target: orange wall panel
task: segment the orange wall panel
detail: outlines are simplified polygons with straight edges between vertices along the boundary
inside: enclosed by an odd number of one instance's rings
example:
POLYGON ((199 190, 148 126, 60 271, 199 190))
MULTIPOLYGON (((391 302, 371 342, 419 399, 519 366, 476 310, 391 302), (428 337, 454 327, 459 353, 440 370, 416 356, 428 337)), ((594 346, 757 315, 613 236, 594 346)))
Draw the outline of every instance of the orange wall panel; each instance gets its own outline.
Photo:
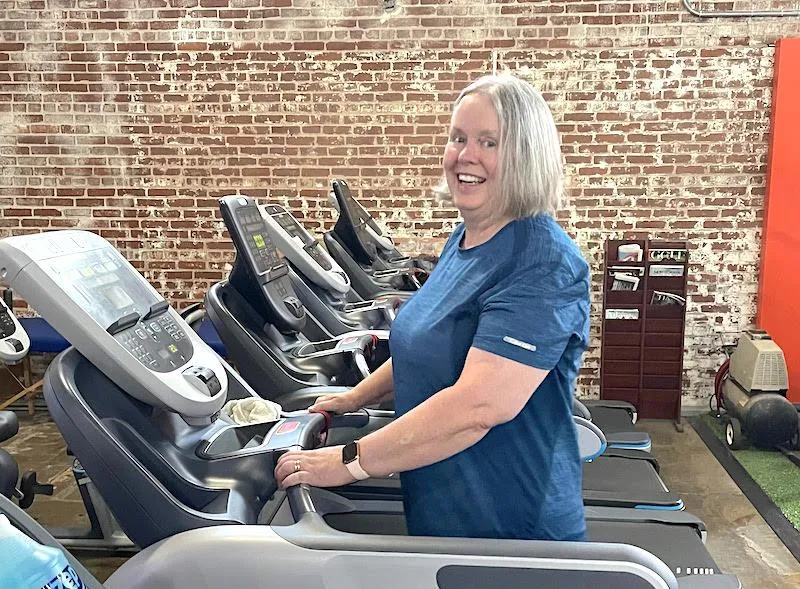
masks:
POLYGON ((776 54, 766 199, 759 285, 757 325, 766 330, 783 350, 787 361, 789 376, 789 399, 800 404, 800 138, 800 48, 800 38, 781 39, 776 46, 776 54))

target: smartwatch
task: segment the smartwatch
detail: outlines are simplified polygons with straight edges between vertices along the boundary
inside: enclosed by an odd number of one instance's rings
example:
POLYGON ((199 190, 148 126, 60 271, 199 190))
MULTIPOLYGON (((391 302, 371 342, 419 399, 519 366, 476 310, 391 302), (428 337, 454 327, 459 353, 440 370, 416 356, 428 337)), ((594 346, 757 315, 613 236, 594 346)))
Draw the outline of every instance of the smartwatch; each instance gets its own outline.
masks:
POLYGON ((343 446, 342 451, 342 462, 346 467, 352 476, 357 480, 364 480, 371 477, 361 466, 359 459, 359 449, 357 440, 343 446))

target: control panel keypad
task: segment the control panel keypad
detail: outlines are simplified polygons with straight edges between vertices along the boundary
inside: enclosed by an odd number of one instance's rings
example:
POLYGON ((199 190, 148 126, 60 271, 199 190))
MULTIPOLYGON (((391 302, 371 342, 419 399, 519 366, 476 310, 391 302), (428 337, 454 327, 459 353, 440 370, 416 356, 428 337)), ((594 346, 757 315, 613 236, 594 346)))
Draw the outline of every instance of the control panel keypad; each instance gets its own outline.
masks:
POLYGON ((307 249, 307 252, 313 260, 317 262, 324 270, 328 271, 332 269, 332 265, 326 255, 322 252, 320 247, 317 244, 313 247, 307 249))
POLYGON ((0 312, 0 339, 3 339, 11 335, 15 332, 16 328, 12 317, 8 309, 4 307, 0 312))
POLYGON ((186 364, 192 356, 193 347, 186 333, 173 319, 169 314, 165 313, 155 318, 147 319, 133 327, 117 334, 115 338, 144 366, 156 372, 170 372, 186 364))
POLYGON ((237 220, 241 227, 245 244, 256 270, 260 274, 268 273, 272 274, 282 267, 283 263, 279 258, 276 248, 270 237, 260 212, 255 205, 248 205, 236 209, 237 220))

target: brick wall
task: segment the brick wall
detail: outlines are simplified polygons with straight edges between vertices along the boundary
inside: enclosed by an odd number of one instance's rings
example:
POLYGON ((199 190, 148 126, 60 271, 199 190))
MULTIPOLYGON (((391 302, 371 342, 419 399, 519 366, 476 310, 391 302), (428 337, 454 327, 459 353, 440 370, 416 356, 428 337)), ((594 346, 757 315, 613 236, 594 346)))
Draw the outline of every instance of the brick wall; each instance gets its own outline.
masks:
MULTIPOLYGON (((721 360, 714 348, 733 339, 754 317, 775 39, 800 34, 800 19, 698 19, 677 1, 561 1, 397 0, 395 10, 386 13, 380 0, 0 0, 0 235, 73 227, 96 231, 112 241, 166 297, 176 302, 201 299, 208 286, 223 277, 233 254, 215 207, 215 197, 238 191, 283 202, 317 231, 330 226, 332 217, 325 197, 331 178, 346 178, 408 252, 437 252, 458 215, 432 203, 428 189, 437 179, 452 98, 471 78, 493 70, 510 70, 534 82, 547 96, 563 134, 570 202, 559 218, 580 245, 595 270, 593 344, 580 382, 583 394, 597 395, 601 247, 606 238, 647 236, 690 240, 692 249, 685 366, 685 402, 701 402, 710 392, 710 376, 721 360)), ((761 1, 692 2, 703 9, 764 9, 761 1)), ((767 7, 798 7, 778 0, 767 7)))

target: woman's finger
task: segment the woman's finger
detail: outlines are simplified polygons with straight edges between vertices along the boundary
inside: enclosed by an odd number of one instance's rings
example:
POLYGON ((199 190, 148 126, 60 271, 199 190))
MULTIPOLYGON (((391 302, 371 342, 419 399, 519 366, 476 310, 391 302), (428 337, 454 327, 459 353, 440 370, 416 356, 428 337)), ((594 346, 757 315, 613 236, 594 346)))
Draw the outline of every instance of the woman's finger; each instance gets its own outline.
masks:
POLYGON ((299 458, 299 453, 293 452, 287 452, 280 456, 276 464, 276 470, 280 468, 289 461, 299 458))
POLYGON ((290 474, 293 469, 289 467, 286 463, 281 463, 276 466, 275 471, 275 477, 278 483, 280 484, 282 480, 290 474))
POLYGON ((335 398, 318 398, 312 406, 311 408, 322 408, 333 407, 337 404, 335 398))
POLYGON ((309 474, 304 471, 300 471, 295 473, 292 473, 287 476, 281 481, 279 483, 280 488, 285 489, 292 486, 306 482, 305 477, 309 474))
POLYGON ((294 473, 304 470, 304 464, 308 466, 309 457, 302 458, 302 453, 298 452, 289 453, 287 452, 279 458, 278 462, 275 469, 275 475, 278 481, 294 473))

